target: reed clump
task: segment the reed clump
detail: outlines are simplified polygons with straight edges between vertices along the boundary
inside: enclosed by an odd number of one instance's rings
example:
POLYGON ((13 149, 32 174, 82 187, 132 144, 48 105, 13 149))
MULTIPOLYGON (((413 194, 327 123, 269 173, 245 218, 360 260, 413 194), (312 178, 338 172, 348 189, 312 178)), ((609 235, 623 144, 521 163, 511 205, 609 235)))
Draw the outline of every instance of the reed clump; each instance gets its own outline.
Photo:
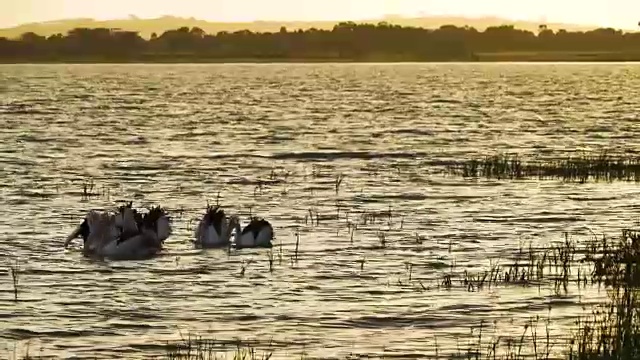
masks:
POLYGON ((477 291, 498 286, 550 286, 558 292, 567 291, 570 285, 580 288, 587 286, 604 286, 615 290, 621 287, 640 288, 640 231, 634 230, 623 230, 621 236, 613 239, 606 236, 579 243, 571 238, 568 233, 564 233, 564 239, 543 247, 523 246, 523 244, 515 251, 501 259, 492 261, 488 269, 474 272, 459 268, 453 263, 447 272, 441 276, 438 282, 441 288, 448 289, 463 287, 470 291, 477 291))
MULTIPOLYGON (((472 335, 466 346, 461 343, 457 354, 447 354, 436 347, 436 358, 445 358, 449 355, 462 359, 507 360, 533 359, 538 360, 564 359, 573 360, 617 360, 640 359, 640 305, 638 296, 640 285, 637 263, 640 258, 640 235, 633 230, 624 230, 621 236, 613 240, 604 236, 590 241, 576 242, 566 232, 562 240, 541 248, 521 244, 517 251, 510 253, 507 264, 493 263, 487 271, 477 274, 457 271, 454 264, 438 281, 438 288, 450 289, 458 284, 466 286, 470 292, 497 285, 516 284, 526 286, 544 281, 566 288, 572 281, 579 285, 587 282, 605 286, 608 291, 608 300, 587 317, 579 320, 573 334, 568 338, 558 338, 550 334, 551 319, 546 319, 542 325, 539 317, 532 318, 524 325, 520 333, 507 336, 491 336, 492 329, 483 322, 471 327, 472 335)), ((190 338, 170 347, 167 359, 222 359, 220 353, 230 354, 230 345, 219 342, 190 338)), ((270 359, 271 353, 259 354, 253 347, 237 343, 232 359, 270 359)), ((411 262, 405 262, 407 281, 397 281, 402 286, 418 283, 422 291, 429 290, 422 282, 414 277, 415 265, 411 262)), ((363 271, 365 261, 364 257, 359 267, 363 271)))
POLYGON ((608 293, 608 301, 597 308, 593 313, 591 318, 579 324, 577 333, 570 345, 570 359, 583 360, 608 359, 614 360, 633 359, 640 359, 640 305, 638 294, 640 283, 637 263, 640 259, 640 243, 638 233, 630 230, 624 230, 622 236, 617 240, 609 241, 605 238, 600 242, 592 247, 592 251, 588 255, 588 260, 594 264, 593 277, 607 287, 608 293))
POLYGON ((597 281, 602 283, 615 289, 622 287, 630 287, 635 288, 640 287, 640 267, 637 265, 640 260, 640 232, 633 230, 624 229, 622 235, 618 239, 610 240, 605 237, 600 241, 592 243, 588 253, 587 261, 593 263, 593 276, 597 281))
MULTIPOLYGON (((472 360, 522 360, 526 359, 541 360, 548 360, 555 359, 552 354, 553 348, 556 344, 550 335, 549 326, 550 319, 546 319, 544 326, 545 334, 539 333, 540 323, 540 316, 530 319, 527 323, 523 325, 521 333, 510 336, 495 336, 487 337, 487 333, 491 332, 492 328, 483 321, 477 326, 472 326, 470 339, 463 351, 460 343, 458 352, 449 357, 441 357, 444 358, 450 358, 472 360)), ((442 352, 436 348, 436 354, 442 352)))
MULTIPOLYGON (((640 304, 639 300, 640 276, 637 263, 640 259, 640 234, 633 230, 623 230, 621 236, 613 240, 603 236, 578 247, 565 233, 565 241, 554 245, 544 251, 542 257, 538 256, 539 261, 529 261, 527 266, 516 271, 526 277, 533 274, 530 269, 545 263, 544 268, 554 268, 555 282, 565 285, 574 279, 578 284, 589 282, 606 286, 608 297, 606 302, 598 306, 589 317, 579 320, 574 334, 566 346, 566 358, 572 360, 594 360, 599 359, 615 360, 640 359, 640 304), (590 274, 586 271, 581 274, 571 270, 579 264, 590 269, 590 274)), ((519 349, 516 355, 509 350, 506 359, 522 359, 519 349)), ((492 350, 485 353, 481 358, 495 358, 495 345, 492 350)), ((545 351, 540 358, 536 353, 531 359, 549 359, 549 353, 545 351)), ((540 348, 533 335, 529 348, 540 348)), ((542 345, 549 347, 548 334, 542 345)), ((480 358, 475 355, 468 358, 480 358)))
POLYGON ((570 343, 569 360, 589 360, 604 359, 617 360, 640 359, 640 313, 637 290, 629 287, 621 287, 609 293, 609 300, 607 304, 602 305, 593 313, 592 318, 579 323, 577 334, 570 343))
POLYGON ((455 264, 451 265, 447 273, 442 275, 438 282, 439 287, 448 290, 455 288, 463 287, 470 291, 478 291, 499 286, 538 286, 549 285, 558 291, 563 290, 567 291, 570 283, 579 287, 598 282, 600 280, 588 276, 592 267, 585 263, 588 252, 593 245, 578 244, 565 233, 564 240, 556 242, 544 247, 534 247, 530 243, 528 247, 523 244, 514 252, 500 259, 492 260, 488 269, 474 272, 465 269, 459 270, 455 264))
POLYGON ((247 360, 267 360, 271 358, 273 353, 269 350, 265 351, 259 351, 250 344, 244 343, 240 341, 231 342, 227 342, 208 339, 203 339, 202 337, 189 335, 186 339, 182 338, 179 342, 167 345, 167 352, 164 358, 168 360, 216 360, 220 359, 247 360))
POLYGON ((555 160, 538 160, 524 161, 518 155, 500 154, 492 156, 487 156, 482 159, 474 159, 453 164, 447 167, 447 173, 467 178, 510 179, 537 179, 541 180, 550 179, 557 179, 569 182, 605 181, 609 182, 616 181, 631 181, 640 182, 640 157, 634 157, 612 156, 605 151, 597 155, 589 155, 585 154, 578 156, 555 160))

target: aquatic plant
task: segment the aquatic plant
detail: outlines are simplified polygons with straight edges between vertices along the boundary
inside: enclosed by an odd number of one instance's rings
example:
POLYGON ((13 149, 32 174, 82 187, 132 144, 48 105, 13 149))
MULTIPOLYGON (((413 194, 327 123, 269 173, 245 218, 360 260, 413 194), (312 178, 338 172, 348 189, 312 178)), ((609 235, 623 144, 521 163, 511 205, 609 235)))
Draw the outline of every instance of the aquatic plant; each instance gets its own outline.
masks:
POLYGON ((575 182, 584 183, 590 180, 597 181, 640 181, 640 158, 634 157, 613 156, 604 151, 596 155, 589 155, 585 154, 558 160, 536 160, 524 161, 517 155, 501 154, 454 163, 447 166, 447 173, 468 178, 511 179, 525 179, 536 178, 541 180, 548 179, 558 179, 568 182, 575 182))
POLYGON ((354 235, 357 229, 357 224, 353 224, 350 222, 346 224, 348 225, 347 226, 350 239, 350 243, 354 244, 353 243, 353 241, 354 235))
POLYGON ((378 239, 380 244, 380 248, 385 248, 386 246, 387 241, 386 240, 386 234, 382 231, 378 231, 377 234, 378 239))
POLYGON ((588 260, 594 264, 593 275, 598 281, 603 283, 616 289, 622 286, 635 287, 640 287, 640 268, 637 263, 640 258, 640 233, 634 230, 624 229, 620 238, 613 240, 608 240, 604 235, 601 241, 592 243, 588 255, 588 260))
POLYGON ((318 226, 320 221, 320 216, 318 212, 315 208, 310 208, 306 211, 308 211, 308 215, 305 215, 305 224, 310 224, 313 226, 318 226))
POLYGON ((274 256, 272 250, 269 250, 267 256, 268 256, 269 266, 269 272, 271 273, 273 272, 273 268, 274 256))
MULTIPOLYGON (((565 241, 551 246, 535 255, 530 248, 528 256, 532 259, 525 267, 513 266, 514 270, 508 278, 519 277, 520 281, 531 276, 542 278, 544 263, 558 268, 556 282, 567 286, 571 273, 571 266, 578 263, 591 265, 591 283, 605 285, 608 289, 608 301, 596 308, 591 316, 579 320, 574 334, 566 344, 551 344, 547 321, 546 328, 547 336, 540 340, 534 330, 538 327, 533 324, 525 326, 525 332, 530 328, 531 334, 527 339, 523 334, 515 343, 511 340, 501 343, 499 339, 488 346, 480 340, 464 354, 457 354, 461 357, 469 359, 551 359, 550 348, 554 345, 563 345, 568 360, 592 360, 601 359, 622 360, 640 358, 640 304, 638 294, 640 283, 637 263, 640 255, 640 238, 636 232, 629 230, 624 230, 619 238, 613 241, 604 236, 579 247, 565 233, 565 241), (526 349, 530 353, 525 356, 522 352, 526 349), (545 349, 541 353, 538 349, 545 349)), ((493 271, 483 278, 469 277, 465 278, 473 287, 481 288, 486 279, 490 279, 489 284, 496 279, 493 271)), ((450 275, 445 275, 442 286, 446 288, 452 284, 450 275)), ((588 278, 577 276, 576 284, 586 283, 588 278)))
POLYGON ((588 255, 588 261, 594 264, 592 276, 600 283, 604 283, 608 289, 608 302, 601 305, 593 311, 592 318, 580 323, 577 334, 570 344, 570 351, 569 358, 579 360, 612 359, 619 360, 640 358, 640 302, 638 296, 638 289, 640 285, 640 274, 638 266, 638 261, 640 253, 640 235, 634 230, 623 230, 621 237, 613 241, 608 241, 606 237, 592 246, 588 255))
POLYGON ((356 262, 360 263, 360 270, 362 271, 364 270, 364 266, 366 262, 366 258, 364 257, 356 262))
MULTIPOLYGON (((218 189, 216 196, 216 200, 215 205, 216 207, 220 207, 221 193, 220 189, 219 191, 218 189)), ((209 204, 207 200, 207 209, 209 206, 209 204)))
POLYGON ((272 352, 268 350, 260 352, 252 345, 239 340, 232 342, 218 341, 210 339, 204 339, 200 336, 193 336, 190 334, 186 337, 175 343, 167 344, 167 352, 164 358, 168 360, 217 360, 228 359, 230 355, 233 360, 269 360, 272 356, 272 352))
POLYGON ((20 268, 20 264, 18 259, 16 259, 14 263, 9 265, 9 270, 12 280, 14 297, 14 301, 18 302, 19 284, 20 268))
POLYGON ((242 261, 241 268, 239 275, 240 277, 244 277, 246 270, 248 267, 253 261, 252 259, 246 260, 243 259, 242 261))
POLYGON ((562 241, 558 241, 542 247, 535 247, 530 243, 527 248, 521 243, 517 250, 502 257, 491 259, 489 267, 485 270, 473 272, 466 269, 459 270, 454 262, 450 264, 448 271, 438 281, 438 287, 448 290, 455 288, 464 288, 468 291, 479 291, 485 288, 489 289, 499 286, 541 286, 548 285, 558 293, 567 292, 570 284, 580 287, 590 284, 598 284, 603 280, 588 276, 593 266, 589 261, 589 251, 595 246, 593 242, 577 243, 566 232, 562 241))
POLYGON ((344 179, 344 174, 340 173, 341 174, 336 175, 335 182, 335 191, 336 195, 338 195, 340 187, 344 179))
POLYGON ((295 236, 296 236, 296 240, 294 256, 296 263, 298 260, 298 255, 300 240, 300 235, 299 231, 296 231, 295 236))
POLYGON ((600 306, 594 311, 592 318, 579 323, 577 334, 570 344, 569 360, 620 359, 640 359, 640 314, 637 289, 625 286, 609 292, 609 303, 600 306))
POLYGON ((82 199, 84 200, 88 199, 92 196, 95 195, 93 191, 95 184, 93 178, 88 179, 90 180, 84 180, 83 183, 82 199))

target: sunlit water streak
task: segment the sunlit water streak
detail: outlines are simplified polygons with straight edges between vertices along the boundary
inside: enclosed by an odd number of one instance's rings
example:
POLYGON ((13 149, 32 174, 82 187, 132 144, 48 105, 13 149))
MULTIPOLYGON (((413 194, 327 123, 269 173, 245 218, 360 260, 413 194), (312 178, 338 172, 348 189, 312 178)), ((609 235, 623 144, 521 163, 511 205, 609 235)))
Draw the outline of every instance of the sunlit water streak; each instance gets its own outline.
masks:
POLYGON ((14 303, 11 276, 3 272, 0 294, 0 353, 11 355, 15 346, 32 354, 86 358, 144 358, 165 353, 162 345, 190 332, 221 340, 246 339, 275 344, 277 358, 294 356, 339 357, 351 353, 425 356, 434 352, 436 339, 441 354, 464 348, 472 325, 497 323, 496 334, 520 335, 523 324, 536 315, 551 317, 551 332, 566 337, 575 317, 606 296, 596 289, 574 289, 562 296, 547 288, 509 286, 469 293, 460 286, 447 291, 437 286, 453 262, 460 270, 479 271, 516 250, 523 241, 540 247, 561 239, 563 230, 590 237, 585 225, 599 233, 615 233, 636 221, 638 185, 632 183, 566 184, 556 181, 467 181, 443 175, 436 164, 503 151, 559 157, 575 149, 637 151, 639 143, 640 69, 637 65, 588 64, 384 65, 56 65, 0 66, 0 199, 4 205, 0 219, 0 255, 4 268, 15 258, 21 259, 20 302, 14 303), (100 263, 82 258, 77 250, 62 250, 62 242, 88 209, 114 206, 114 201, 129 199, 141 205, 160 203, 173 211, 175 231, 163 256, 150 261, 100 263), (269 273, 267 250, 202 251, 191 248, 192 222, 218 194, 228 211, 265 216, 275 226, 277 237, 273 273, 269 273), (361 212, 384 212, 392 208, 393 217, 373 224, 359 225, 351 243, 346 222, 362 222, 361 212), (83 180, 93 178, 100 196, 81 202, 83 180), (305 220, 311 207, 322 216, 317 227, 305 220), (292 266, 297 231, 300 235, 299 262, 292 266), (379 248, 378 231, 386 231, 387 248, 379 248), (346 177, 336 195, 334 178, 341 172, 346 177), (413 263, 412 282, 408 281, 407 262, 413 263), (273 168, 281 181, 269 181, 273 168), (239 269, 252 258, 243 277, 239 269), (426 239, 418 245, 416 235, 426 239))

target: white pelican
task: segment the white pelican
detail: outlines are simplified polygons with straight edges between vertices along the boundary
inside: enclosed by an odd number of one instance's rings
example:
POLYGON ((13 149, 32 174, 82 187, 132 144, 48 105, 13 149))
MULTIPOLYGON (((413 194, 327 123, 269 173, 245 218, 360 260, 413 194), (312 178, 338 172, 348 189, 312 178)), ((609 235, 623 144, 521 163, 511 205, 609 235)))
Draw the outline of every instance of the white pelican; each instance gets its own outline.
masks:
POLYGON ((172 231, 169 219, 164 209, 159 207, 150 209, 148 213, 142 216, 129 206, 123 206, 119 208, 119 213, 114 215, 105 212, 91 211, 85 218, 83 222, 67 239, 64 245, 67 247, 71 241, 81 235, 84 241, 83 251, 86 256, 96 256, 116 260, 133 260, 150 258, 162 250, 162 243, 170 236, 172 231))
POLYGON ((231 232, 233 228, 230 224, 224 211, 217 206, 216 207, 208 206, 206 212, 200 221, 195 231, 195 246, 203 248, 213 248, 228 247, 230 243, 231 232))
POLYGON ((271 248, 272 246, 271 240, 273 239, 274 233, 273 228, 269 222, 261 218, 251 217, 250 223, 242 229, 240 223, 238 216, 231 216, 231 225, 233 225, 235 229, 235 233, 234 240, 236 249, 249 248, 271 248))
POLYGON ((65 249, 69 245, 71 241, 79 236, 83 237, 83 248, 85 255, 89 255, 97 251, 104 244, 119 238, 120 233, 118 229, 115 225, 115 216, 104 212, 100 212, 92 209, 85 217, 83 221, 67 238, 64 244, 65 249))

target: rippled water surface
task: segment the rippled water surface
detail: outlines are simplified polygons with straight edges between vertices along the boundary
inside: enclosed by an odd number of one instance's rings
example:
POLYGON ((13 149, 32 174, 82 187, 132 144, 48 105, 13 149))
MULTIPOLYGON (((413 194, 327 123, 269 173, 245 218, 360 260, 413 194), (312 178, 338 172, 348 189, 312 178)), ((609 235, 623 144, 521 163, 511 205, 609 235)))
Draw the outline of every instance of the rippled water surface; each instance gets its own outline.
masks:
POLYGON ((340 65, 92 65, 0 66, 0 203, 0 258, 2 262, 0 301, 0 359, 24 353, 80 358, 144 358, 165 354, 164 344, 192 333, 229 342, 236 338, 275 348, 273 357, 345 357, 348 353, 423 357, 433 353, 437 343, 440 353, 452 353, 465 346, 472 325, 494 323, 496 334, 520 334, 523 324, 536 315, 551 319, 550 331, 567 337, 575 317, 606 296, 596 289, 573 290, 561 295, 546 287, 503 286, 472 292, 460 285, 447 290, 438 286, 454 264, 457 270, 480 271, 517 250, 522 242, 542 246, 562 238, 562 231, 613 233, 637 219, 639 187, 634 183, 564 184, 558 181, 469 181, 443 174, 441 163, 501 152, 557 157, 573 149, 635 151, 639 146, 640 66, 632 64, 340 65), (174 232, 162 257, 140 262, 98 262, 83 258, 77 249, 63 249, 61 244, 90 208, 106 208, 129 198, 138 206, 161 204, 171 209, 174 232), (191 244, 193 222, 218 195, 226 210, 247 217, 250 212, 267 218, 276 230, 273 271, 269 272, 269 250, 194 250, 191 244), (16 258, 20 260, 19 302, 13 302, 13 286, 7 268, 16 258), (83 183, 92 178, 99 196, 82 200, 83 183), (309 212, 320 214, 320 223, 311 225, 309 212), (293 259, 297 232, 300 238, 297 263, 293 259), (341 172, 345 178, 336 194, 335 179, 341 172), (377 221, 365 223, 366 214, 378 213, 377 221), (358 224, 352 238, 347 223, 358 224), (379 246, 382 232, 387 246, 379 246))

